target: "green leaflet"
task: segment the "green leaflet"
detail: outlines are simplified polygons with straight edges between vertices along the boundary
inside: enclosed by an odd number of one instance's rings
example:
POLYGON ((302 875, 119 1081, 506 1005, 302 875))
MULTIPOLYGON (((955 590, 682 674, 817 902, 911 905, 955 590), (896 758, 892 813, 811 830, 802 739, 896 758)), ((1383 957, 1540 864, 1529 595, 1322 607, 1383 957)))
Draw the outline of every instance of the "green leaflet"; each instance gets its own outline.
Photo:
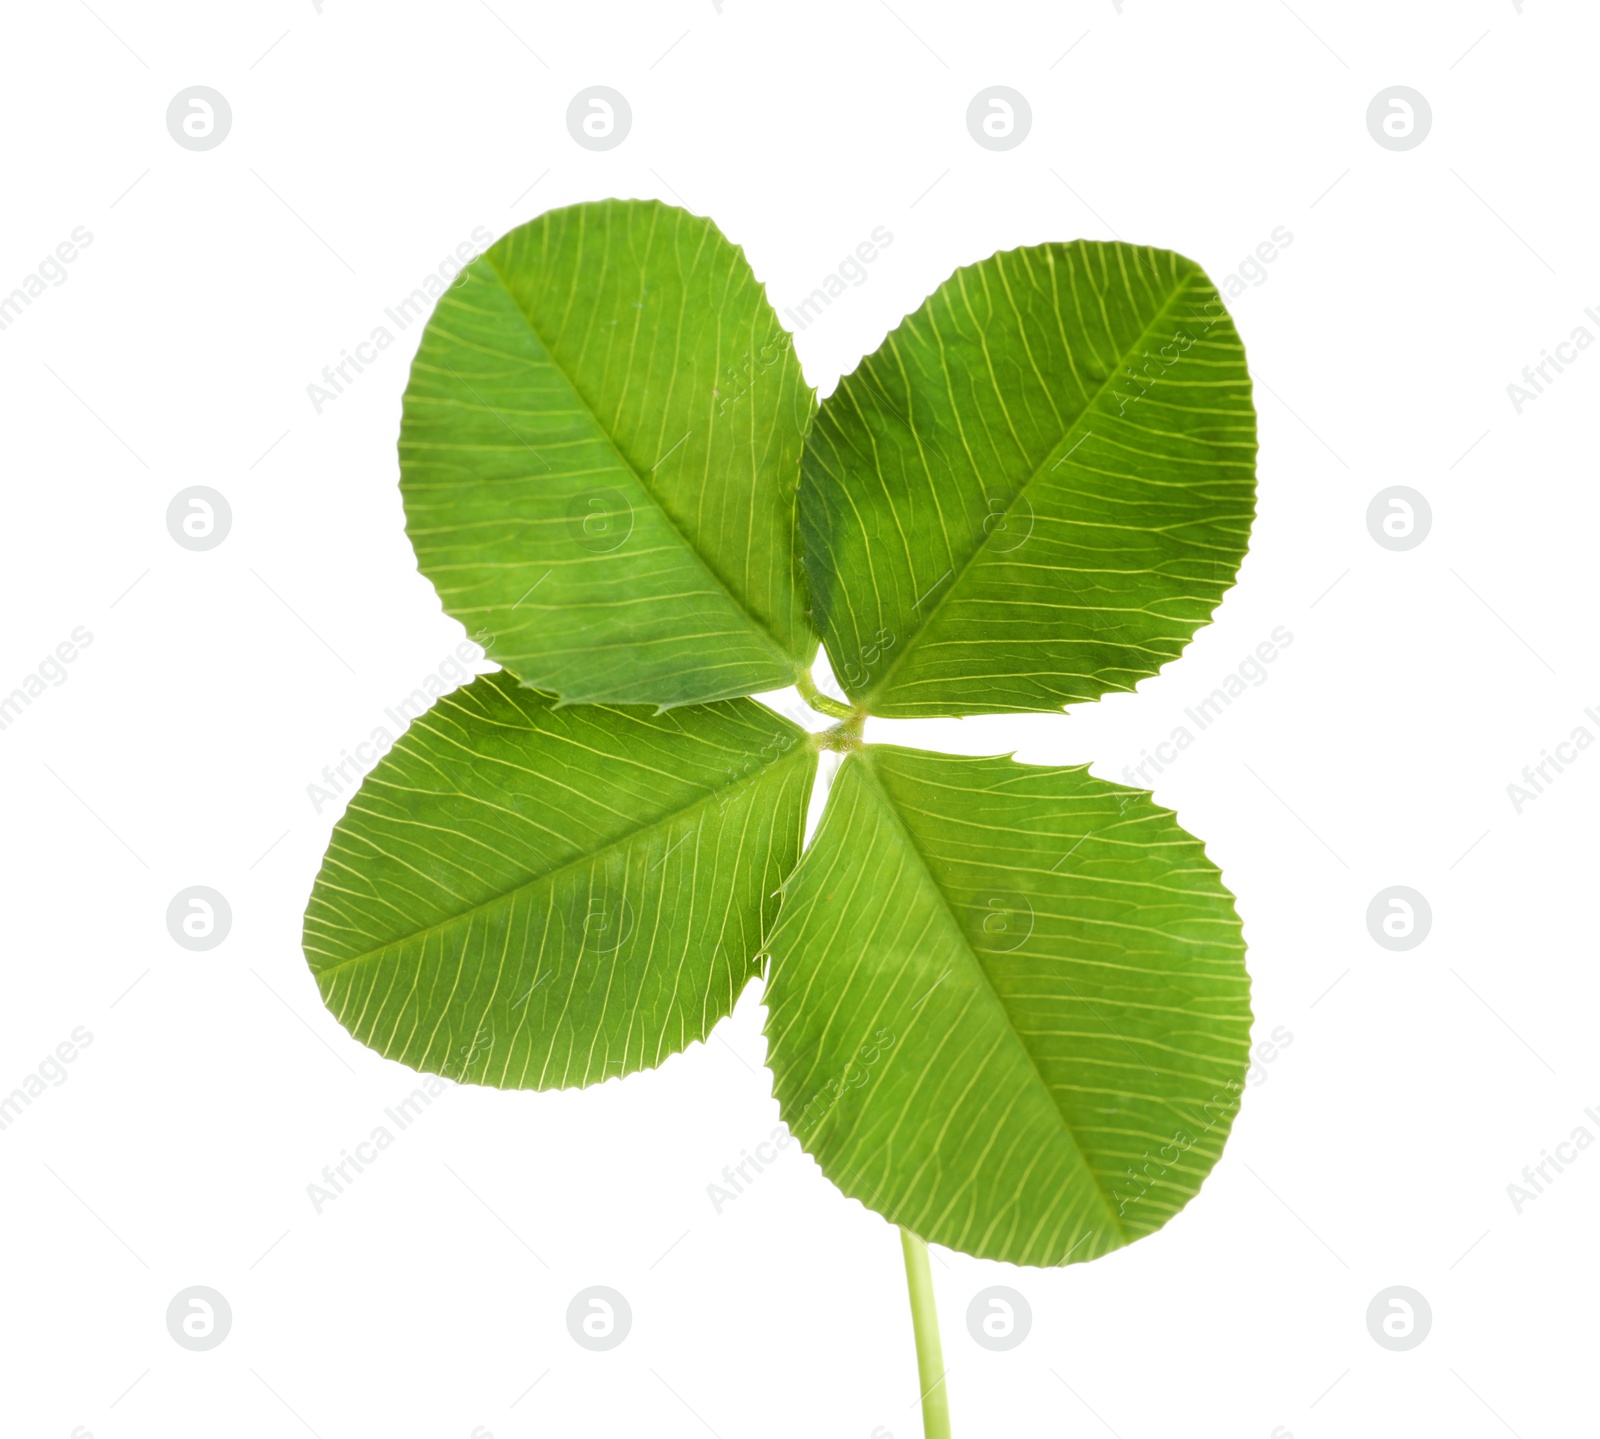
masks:
POLYGON ((806 448, 801 505, 807 571, 827 652, 849 697, 875 715, 901 717, 1048 710, 1131 687, 1178 655, 1233 582, 1253 518, 1255 419, 1243 347, 1214 287, 1197 266, 1170 251, 1087 241, 1017 249, 956 271, 824 404, 806 448))
POLYGON ((657 202, 613 200, 552 211, 508 234, 471 265, 442 297, 427 327, 406 392, 399 450, 407 526, 422 573, 435 584, 445 609, 524 683, 569 701, 684 705, 787 687, 816 651, 799 574, 796 501, 803 437, 815 405, 791 346, 744 257, 709 221, 657 202))
POLYGON ((783 1117, 837 1186, 920 1236, 976 1256, 1042 1266, 1092 1259, 1157 1229, 1192 1197, 1220 1154, 1243 1090, 1251 1018, 1240 925, 1228 893, 1201 846, 1143 792, 1101 782, 1082 769, 1043 768, 872 745, 846 759, 834 783, 819 832, 787 886, 767 980, 769 1060, 783 1117))
POLYGON ((326 1005, 359 1041, 416 1069, 507 1088, 560 1088, 589 1084, 652 1065, 710 1032, 754 973, 779 890, 799 851, 816 754, 801 730, 750 700, 668 711, 586 706, 562 708, 503 673, 485 676, 437 702, 369 773, 334 833, 306 912, 303 944, 326 1005))

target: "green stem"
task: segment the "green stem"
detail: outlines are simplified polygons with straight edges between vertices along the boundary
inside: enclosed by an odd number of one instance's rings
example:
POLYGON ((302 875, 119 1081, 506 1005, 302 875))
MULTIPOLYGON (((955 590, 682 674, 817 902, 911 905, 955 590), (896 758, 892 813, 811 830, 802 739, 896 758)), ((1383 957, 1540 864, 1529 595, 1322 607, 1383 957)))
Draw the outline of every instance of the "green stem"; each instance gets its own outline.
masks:
POLYGON ((944 1368, 928 1251, 926 1242, 902 1227, 901 1234, 918 1361, 925 1439, 951 1439, 951 1433, 944 1368))
POLYGON ((820 713, 836 719, 849 719, 854 717, 856 712, 849 706, 822 693, 815 684, 809 666, 797 673, 796 684, 800 694, 809 706, 820 713))

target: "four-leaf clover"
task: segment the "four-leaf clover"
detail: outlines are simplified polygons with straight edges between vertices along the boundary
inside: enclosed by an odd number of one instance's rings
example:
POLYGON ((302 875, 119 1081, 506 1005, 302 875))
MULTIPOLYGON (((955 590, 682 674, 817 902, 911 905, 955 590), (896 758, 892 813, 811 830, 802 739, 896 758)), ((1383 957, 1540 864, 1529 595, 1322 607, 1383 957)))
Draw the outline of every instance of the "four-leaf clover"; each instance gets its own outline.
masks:
POLYGON ((503 237, 438 301, 409 378, 399 447, 407 532, 442 603, 502 668, 437 701, 368 776, 335 830, 305 916, 305 951, 327 1005, 357 1039, 417 1069, 507 1089, 580 1087, 649 1066, 707 1036, 755 975, 764 976, 770 1065, 783 1118, 835 1185, 915 1235, 977 1256, 1043 1266, 1092 1259, 1157 1229, 1192 1197, 1221 1152, 1242 1092, 1251 1019, 1239 919, 1205 848, 1145 793, 1064 769, 864 742, 865 719, 1050 711, 1133 687, 1179 654, 1234 580, 1253 518, 1255 419, 1242 345, 1212 283, 1180 255, 1121 243, 1076 242, 1015 249, 958 270, 819 406, 745 256, 709 221, 655 202, 609 201, 551 212, 503 237), (835 724, 811 734, 748 696, 792 686, 835 724), (809 797, 822 749, 843 752, 815 838, 801 852, 809 797), (810 678, 820 640, 847 699, 824 696, 810 678))

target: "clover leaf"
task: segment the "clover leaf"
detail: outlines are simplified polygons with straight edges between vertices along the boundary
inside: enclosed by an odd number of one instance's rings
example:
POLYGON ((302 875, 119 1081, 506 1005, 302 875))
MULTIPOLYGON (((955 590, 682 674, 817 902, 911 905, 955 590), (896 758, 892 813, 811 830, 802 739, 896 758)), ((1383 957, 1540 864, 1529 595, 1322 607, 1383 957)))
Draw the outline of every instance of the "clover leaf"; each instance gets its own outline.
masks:
POLYGON ((1191 1197, 1222 1151, 1247 1060, 1250 1013, 1238 919, 1218 873, 1196 841, 1144 793, 1090 778, 1085 768, 1055 769, 871 744, 848 757, 833 784, 821 828, 786 890, 767 985, 769 1059, 782 1112, 796 1135, 840 1188, 924 1238, 979 1257, 1043 1266, 1093 1259, 1157 1229, 1191 1197))
MULTIPOLYGON (((1085 241, 1012 250, 958 271, 819 407, 743 254, 708 221, 654 202, 611 201, 556 210, 510 233, 470 266, 431 317, 406 392, 400 451, 407 530, 441 601, 503 668, 437 701, 368 775, 334 833, 306 912, 304 949, 326 1004, 357 1039, 419 1070, 506 1088, 579 1087, 652 1065, 706 1036, 756 974, 764 976, 770 1065, 783 1118, 835 1185, 902 1227, 922 1372, 942 1377, 925 1242, 1026 1265, 1089 1261, 1158 1229, 1192 1197, 1220 1155, 1243 1092, 1251 1014, 1239 917, 1205 848, 1145 793, 1061 769, 867 743, 867 719, 1049 710, 1131 687, 1179 654, 1234 580, 1253 516, 1255 420, 1242 346, 1215 289, 1195 264, 1165 250, 1085 241), (747 696, 792 685, 834 725, 810 734, 747 696), (811 845, 801 844, 819 750, 844 753, 811 845), (819 634, 849 702, 826 697, 810 677, 819 634)), ((923 1396, 928 1434, 949 1434, 943 1384, 923 1396)))
POLYGON ((826 649, 850 698, 874 715, 903 717, 1048 710, 1132 687, 1178 655, 1233 582, 1253 518, 1255 419, 1242 346, 1214 288, 1196 265, 1175 254, 1117 243, 1076 242, 1010 251, 958 271, 841 384, 823 407, 806 447, 802 500, 807 570, 826 649))
POLYGON ((406 391, 399 448, 407 527, 423 574, 434 582, 446 611, 480 639, 489 656, 527 684, 571 702, 689 704, 790 686, 817 651, 800 584, 796 505, 803 441, 816 405, 791 346, 744 257, 710 222, 658 203, 613 201, 552 211, 503 237, 462 272, 431 316, 406 391))
POLYGON ((667 711, 587 705, 562 707, 504 673, 485 675, 437 702, 366 778, 335 831, 305 918, 305 952, 328 1008, 365 1044, 416 1069, 509 1089, 581 1086, 652 1065, 710 1032, 758 969, 757 959, 778 908, 776 893, 798 858, 816 755, 800 728, 749 699, 667 711))

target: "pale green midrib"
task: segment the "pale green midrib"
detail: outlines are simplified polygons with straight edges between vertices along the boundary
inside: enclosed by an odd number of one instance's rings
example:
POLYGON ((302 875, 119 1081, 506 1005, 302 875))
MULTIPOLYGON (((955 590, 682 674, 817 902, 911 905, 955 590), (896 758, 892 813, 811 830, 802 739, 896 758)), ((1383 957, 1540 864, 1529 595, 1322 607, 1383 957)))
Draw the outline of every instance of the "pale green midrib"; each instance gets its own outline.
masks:
MULTIPOLYGON (((555 351, 529 312, 524 309, 497 263, 492 249, 481 256, 514 308, 543 350, 550 364, 562 377, 582 407, 582 411, 623 468, 633 475, 642 490, 651 501, 670 532, 740 614, 745 617, 763 641, 769 645, 785 670, 791 673, 804 665, 804 660, 792 656, 766 622, 754 613, 726 580, 688 538, 644 477, 622 452, 610 430, 599 419, 587 394, 580 388, 577 378, 557 360, 555 351)), ((801 641, 803 646, 809 636, 802 634, 801 641)))
MULTIPOLYGON (((1087 400, 1056 444, 1012 496, 1003 513, 1008 516, 1017 502, 1039 478, 1107 391, 1139 346, 1145 342, 1202 271, 1195 269, 1182 276, 1173 293, 1141 331, 1131 347, 1123 352, 1113 370, 1087 400)), ((948 601, 957 591, 962 580, 1000 529, 998 525, 985 533, 984 538, 957 567, 949 585, 927 614, 912 630, 905 644, 875 685, 861 698, 860 703, 868 709, 884 695, 893 676, 931 626, 948 601)))
POLYGON ((982 978, 984 986, 1002 1017, 1006 1032, 1014 1038, 1058 1120, 1118 1235, 1125 1243, 1131 1240, 1073 1126, 1039 1068, 1033 1053, 1013 1023, 1009 1012, 987 971, 968 941, 965 932, 932 868, 888 792, 873 770, 870 745, 860 752, 862 774, 880 804, 889 813, 939 901, 973 967, 982 978))
MULTIPOLYGON (((761 768, 749 771, 687 805, 654 819, 627 833, 472 905, 428 926, 388 940, 368 950, 312 970, 320 985, 322 978, 356 964, 374 960, 397 947, 430 937, 501 903, 551 881, 628 843, 649 832, 687 817, 709 802, 754 780, 773 777, 781 772, 783 766, 813 753, 808 745, 799 744, 787 754, 761 768)), ((323 901, 332 908, 332 901, 323 901)))

